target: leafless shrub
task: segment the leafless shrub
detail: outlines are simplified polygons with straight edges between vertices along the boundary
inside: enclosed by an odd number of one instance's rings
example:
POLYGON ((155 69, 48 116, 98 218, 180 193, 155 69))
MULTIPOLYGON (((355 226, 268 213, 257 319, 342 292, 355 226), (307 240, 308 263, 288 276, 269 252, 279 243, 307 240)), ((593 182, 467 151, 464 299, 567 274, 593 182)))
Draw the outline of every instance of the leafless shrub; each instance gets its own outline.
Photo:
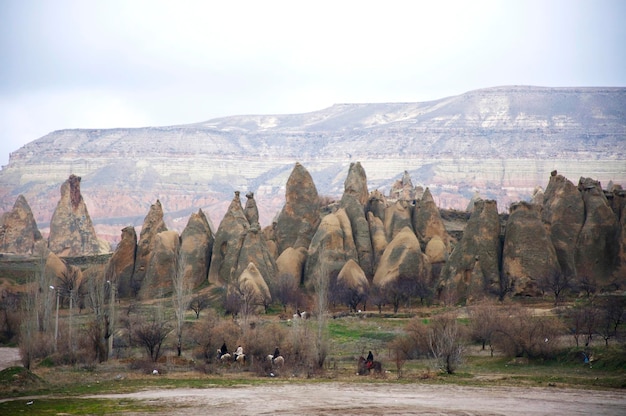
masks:
POLYGON ((492 342, 493 335, 498 328, 499 323, 498 310, 498 304, 491 300, 483 300, 483 301, 469 307, 468 310, 470 321, 470 336, 473 340, 482 343, 482 350, 485 350, 486 345, 489 345, 491 356, 493 356, 494 350, 492 342))
POLYGON ((564 333, 564 326, 556 317, 546 316, 533 316, 530 310, 517 305, 510 305, 500 313, 498 330, 494 332, 492 341, 497 349, 511 357, 544 358, 552 358, 558 350, 559 346, 557 341, 558 337, 564 333))
POLYGON ((428 339, 431 352, 438 363, 439 368, 450 374, 454 373, 458 368, 462 362, 465 348, 464 343, 465 335, 455 316, 451 314, 437 315, 432 320, 428 339))
POLYGON ((387 345, 391 352, 393 361, 395 362, 397 374, 398 379, 402 378, 403 373, 402 373, 404 365, 406 361, 411 355, 412 351, 414 347, 414 340, 409 337, 405 335, 397 337, 387 345))
POLYGON ((189 304, 189 309, 193 311, 196 315, 196 319, 200 319, 200 312, 206 309, 210 306, 210 301, 209 297, 205 294, 198 294, 193 296, 189 304))
POLYGON ((298 282, 297 283, 295 277, 287 273, 283 273, 277 277, 276 281, 272 283, 270 288, 272 293, 272 298, 278 300, 286 313, 288 304, 296 308, 301 302, 301 293, 298 282))
POLYGON ((143 346, 149 357, 155 363, 160 357, 162 353, 162 345, 168 335, 172 329, 168 322, 155 314, 149 319, 142 319, 138 321, 134 328, 133 333, 134 337, 139 344, 143 346))

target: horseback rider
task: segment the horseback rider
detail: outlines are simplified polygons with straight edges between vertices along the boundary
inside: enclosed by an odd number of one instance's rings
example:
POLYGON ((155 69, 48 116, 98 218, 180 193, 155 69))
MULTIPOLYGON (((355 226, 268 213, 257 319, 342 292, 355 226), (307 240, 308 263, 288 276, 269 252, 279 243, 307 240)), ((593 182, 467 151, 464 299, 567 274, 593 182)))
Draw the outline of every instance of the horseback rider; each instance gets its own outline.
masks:
POLYGON ((374 358, 372 353, 373 352, 369 351, 366 361, 366 365, 368 369, 371 369, 373 365, 374 358))
POLYGON ((243 356, 244 354, 243 349, 240 344, 237 348, 236 352, 233 355, 233 361, 236 362, 238 357, 239 356, 243 356))
POLYGON ((276 347, 272 356, 272 362, 273 364, 275 360, 280 354, 278 347, 276 347))
POLYGON ((225 342, 224 342, 219 351, 218 358, 221 358, 223 355, 228 353, 228 350, 225 342))

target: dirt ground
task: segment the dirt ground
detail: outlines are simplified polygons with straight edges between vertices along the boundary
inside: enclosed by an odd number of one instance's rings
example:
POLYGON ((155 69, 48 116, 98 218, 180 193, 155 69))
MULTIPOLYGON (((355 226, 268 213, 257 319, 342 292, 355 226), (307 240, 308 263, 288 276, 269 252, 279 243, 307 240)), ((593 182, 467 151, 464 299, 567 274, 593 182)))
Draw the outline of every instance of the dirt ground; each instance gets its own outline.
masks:
MULTIPOLYGON (((548 415, 552 416, 593 415, 624 415, 626 407, 626 391, 601 391, 553 388, 479 387, 444 385, 379 383, 293 382, 273 383, 262 386, 210 387, 203 389, 182 389, 150 390, 133 393, 109 394, 90 396, 85 398, 107 398, 117 400, 120 405, 120 412, 124 412, 124 400, 139 400, 156 408, 148 414, 173 416, 184 415, 216 414, 221 416, 238 415, 407 415, 411 414, 428 415, 548 415)), ((16 348, 0 348, 0 369, 19 364, 19 354, 16 348)), ((34 398, 15 399, 26 401, 34 398)))
POLYGON ((550 388, 513 388, 509 387, 481 388, 448 385, 394 384, 302 383, 294 384, 286 383, 279 385, 273 384, 265 386, 244 386, 228 388, 182 389, 146 391, 129 394, 114 394, 95 396, 93 398, 134 399, 143 400, 159 408, 153 415, 193 415, 197 414, 242 415, 405 415, 411 414, 428 415, 549 415, 553 416, 592 415, 624 415, 626 407, 626 394, 622 392, 590 391, 550 388))

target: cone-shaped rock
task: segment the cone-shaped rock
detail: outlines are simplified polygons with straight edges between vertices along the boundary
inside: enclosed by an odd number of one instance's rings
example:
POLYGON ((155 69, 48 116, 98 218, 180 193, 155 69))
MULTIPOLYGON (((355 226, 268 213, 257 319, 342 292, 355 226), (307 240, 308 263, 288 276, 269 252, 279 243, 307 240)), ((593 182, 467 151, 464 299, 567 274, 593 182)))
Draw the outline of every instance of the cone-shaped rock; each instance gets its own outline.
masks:
POLYGON ((392 241, 395 235, 406 227, 412 228, 411 211, 409 204, 405 201, 399 200, 397 202, 385 209, 385 219, 384 223, 387 240, 392 241))
POLYGON ((458 296, 466 298, 483 292, 500 295, 502 291, 500 280, 499 260, 501 255, 500 233, 501 229, 496 200, 476 200, 474 204, 474 209, 467 224, 460 242, 455 247, 441 273, 441 287, 446 286, 455 291, 458 296))
POLYGON ((152 204, 148 213, 144 219, 141 231, 138 245, 132 284, 134 290, 139 290, 145 277, 153 246, 153 242, 157 234, 167 230, 166 226, 163 219, 163 211, 161 203, 158 199, 154 204, 152 204))
POLYGON ((378 265, 381 257, 388 243, 386 235, 384 226, 381 219, 373 214, 373 212, 369 212, 367 217, 371 235, 373 254, 373 263, 375 268, 378 265))
POLYGON ((304 247, 308 247, 312 237, 320 221, 320 203, 317 189, 310 174, 300 163, 296 164, 288 179, 286 186, 285 205, 277 217, 276 226, 276 236, 279 254, 288 247, 292 247, 296 248, 296 241, 299 241, 304 247), (306 235, 301 235, 303 231, 306 235))
POLYGON ((284 250, 276 260, 277 275, 279 280, 284 276, 292 278, 297 287, 303 283, 303 276, 305 264, 308 256, 308 251, 304 247, 292 248, 294 247, 289 247, 284 250))
POLYGON ((372 212, 373 215, 378 218, 384 223, 385 215, 385 210, 387 206, 387 201, 383 194, 379 190, 375 190, 371 192, 369 197, 367 211, 372 212))
POLYGON ((575 257, 576 243, 584 222, 585 209, 583 200, 580 192, 575 185, 557 172, 553 171, 545 191, 544 196, 542 219, 549 233, 553 245, 556 251, 562 273, 568 278, 572 279, 577 275, 575 257))
POLYGON ((352 230, 354 243, 358 256, 358 263, 369 279, 373 278, 373 252, 369 226, 365 214, 365 207, 367 203, 369 195, 367 188, 367 181, 365 172, 360 163, 358 162, 350 165, 349 173, 344 185, 345 189, 340 205, 345 211, 350 221, 352 230))
POLYGON ((429 260, 431 264, 437 263, 441 263, 445 262, 448 258, 448 249, 445 244, 439 236, 435 235, 428 242, 426 246, 425 253, 429 260))
POLYGON ((260 313, 264 312, 265 306, 270 304, 272 299, 269 288, 261 273, 253 263, 249 263, 243 270, 236 281, 236 285, 230 285, 229 289, 233 294, 232 290, 235 289, 235 293, 240 296, 242 306, 246 309, 244 312, 253 313, 260 313))
POLYGON ((107 263, 105 275, 107 281, 115 282, 117 289, 117 295, 122 298, 128 297, 132 295, 136 295, 137 288, 133 287, 133 275, 135 267, 135 262, 137 251, 137 236, 134 226, 128 226, 121 230, 121 240, 112 256, 107 263))
POLYGON ((268 284, 273 281, 276 277, 277 270, 274 258, 268 248, 264 235, 261 231, 258 222, 254 225, 251 225, 243 234, 243 241, 240 249, 235 268, 235 275, 240 275, 252 263, 263 278, 268 284))
POLYGON ((102 247, 98 239, 86 206, 80 191, 80 177, 71 175, 61 186, 61 197, 52 216, 48 241, 48 248, 55 253, 62 256, 74 256, 99 254, 108 251, 102 247))
POLYGON ((4 213, 0 219, 0 253, 10 253, 15 254, 30 255, 36 252, 35 245, 42 241, 42 236, 38 228, 30 207, 23 195, 19 195, 15 202, 11 211, 4 213))
POLYGON ((414 208, 413 218, 413 227, 421 243, 425 246, 434 236, 438 237, 448 248, 450 238, 446 230, 438 208, 428 187, 421 198, 416 204, 414 208))
POLYGON ((578 238, 576 249, 577 269, 580 279, 591 279, 601 288, 611 285, 613 274, 618 267, 619 259, 619 238, 620 228, 618 220, 610 206, 601 188, 600 183, 588 178, 581 178, 578 187, 582 194, 585 207, 585 220, 578 238))
POLYGON ((249 191, 246 195, 247 200, 244 211, 246 218, 251 226, 253 226, 259 223, 259 217, 258 208, 256 202, 254 198, 254 193, 249 191))
POLYGON ((361 302, 365 302, 369 292, 369 281, 365 273, 361 268, 354 260, 350 259, 345 264, 340 271, 337 277, 337 284, 335 297, 342 298, 339 300, 347 301, 353 311, 356 309, 356 305, 361 302))
POLYGON ((430 264, 427 258, 421 250, 420 244, 416 236, 410 227, 404 227, 394 238, 388 245, 383 254, 373 279, 373 284, 377 287, 383 289, 389 285, 393 285, 399 279, 408 279, 415 282, 415 286, 422 282, 428 282, 431 273, 430 268, 430 264))
POLYGON ((197 213, 192 213, 185 228, 181 234, 181 243, 179 261, 184 262, 184 280, 186 285, 193 289, 198 287, 207 281, 211 256, 214 242, 214 237, 211 228, 204 212, 200 209, 197 213))
POLYGON ((524 202, 511 205, 509 218, 507 222, 503 250, 503 272, 511 291, 512 295, 535 296, 540 296, 543 288, 547 287, 561 271, 558 261, 556 252, 549 236, 541 220, 540 207, 536 205, 524 202))
POLYGON ((241 204, 240 195, 239 191, 235 191, 235 195, 223 219, 220 224, 216 233, 213 248, 209 271, 209 283, 222 286, 233 282, 238 276, 234 274, 238 264, 239 256, 246 232, 250 225, 249 224, 241 204))
POLYGON ((308 258, 305 267, 305 274, 304 283, 309 290, 313 288, 316 281, 322 277, 332 279, 341 269, 346 262, 350 259, 357 261, 357 255, 352 236, 352 231, 350 222, 344 210, 340 208, 334 213, 326 215, 319 226, 312 240, 309 250, 308 258))
POLYGON ((177 272, 180 237, 176 231, 164 231, 157 234, 154 238, 150 260, 148 264, 145 276, 143 280, 139 294, 141 300, 151 299, 160 296, 169 294, 173 289, 173 278, 177 272))

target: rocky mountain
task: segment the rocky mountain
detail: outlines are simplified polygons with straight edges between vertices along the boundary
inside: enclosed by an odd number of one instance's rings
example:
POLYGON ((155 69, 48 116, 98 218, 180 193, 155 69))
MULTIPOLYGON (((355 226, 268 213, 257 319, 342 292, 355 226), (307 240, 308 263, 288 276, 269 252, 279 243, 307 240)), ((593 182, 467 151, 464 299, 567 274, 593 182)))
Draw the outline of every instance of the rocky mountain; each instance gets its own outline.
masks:
POLYGON ((428 187, 436 204, 442 208, 465 209, 477 191, 481 197, 497 201, 499 210, 506 210, 511 202, 529 200, 538 186, 545 187, 550 172, 556 169, 567 178, 589 176, 604 184, 610 181, 626 184, 626 88, 551 88, 514 86, 483 89, 428 102, 412 103, 341 104, 307 114, 232 116, 189 125, 137 128, 61 130, 53 132, 26 145, 11 154, 9 163, 0 170, 0 213, 9 211, 20 194, 24 195, 43 234, 47 235, 59 187, 72 174, 82 177, 81 190, 99 238, 117 243, 122 228, 131 225, 140 227, 146 213, 157 200, 161 202, 168 228, 181 232, 190 214, 202 208, 215 231, 228 207, 234 191, 254 192, 261 225, 268 226, 284 204, 286 183, 296 161, 307 168, 321 196, 340 199, 351 162, 360 161, 367 173, 368 187, 388 195, 389 187, 407 171, 416 186, 428 187))

